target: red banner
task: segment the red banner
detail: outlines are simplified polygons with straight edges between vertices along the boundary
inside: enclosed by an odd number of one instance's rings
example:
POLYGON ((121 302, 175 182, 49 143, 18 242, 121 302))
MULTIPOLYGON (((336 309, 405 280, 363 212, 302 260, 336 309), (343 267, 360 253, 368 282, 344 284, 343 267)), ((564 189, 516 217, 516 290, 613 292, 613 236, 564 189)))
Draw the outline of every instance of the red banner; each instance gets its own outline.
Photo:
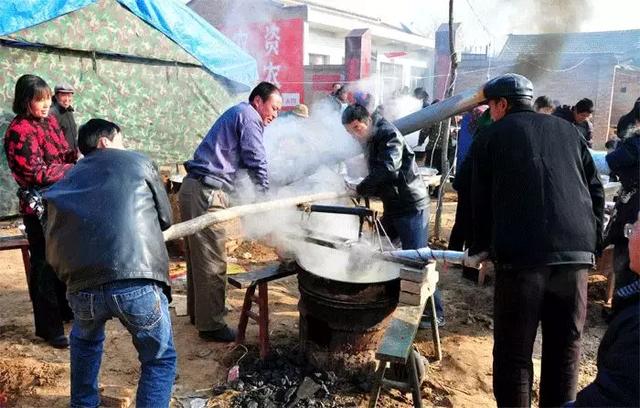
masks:
POLYGON ((255 58, 257 62, 259 79, 273 83, 280 87, 282 94, 284 107, 290 108, 304 101, 303 95, 304 91, 303 38, 303 19, 290 19, 259 23, 251 23, 242 27, 220 27, 220 31, 255 58))

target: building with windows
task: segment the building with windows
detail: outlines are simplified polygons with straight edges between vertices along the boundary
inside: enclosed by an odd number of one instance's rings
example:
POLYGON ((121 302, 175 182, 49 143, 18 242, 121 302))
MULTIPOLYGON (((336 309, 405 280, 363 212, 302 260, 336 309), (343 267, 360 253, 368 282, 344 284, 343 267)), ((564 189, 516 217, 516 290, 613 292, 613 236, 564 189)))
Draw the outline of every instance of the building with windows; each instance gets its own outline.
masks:
POLYGON ((433 40, 417 33, 402 24, 393 24, 374 17, 326 6, 314 1, 302 0, 239 0, 231 1, 193 0, 187 4, 190 7, 256 58, 260 78, 277 82, 284 91, 285 106, 291 107, 298 103, 311 103, 316 99, 327 94, 333 82, 348 82, 377 96, 379 102, 402 90, 406 92, 420 86, 430 91, 433 86, 433 40), (353 75, 354 59, 358 59, 358 75, 353 75), (353 30, 359 30, 355 37, 349 37, 353 30), (348 47, 346 38, 353 38, 348 47), (367 81, 358 81, 368 76, 367 81))

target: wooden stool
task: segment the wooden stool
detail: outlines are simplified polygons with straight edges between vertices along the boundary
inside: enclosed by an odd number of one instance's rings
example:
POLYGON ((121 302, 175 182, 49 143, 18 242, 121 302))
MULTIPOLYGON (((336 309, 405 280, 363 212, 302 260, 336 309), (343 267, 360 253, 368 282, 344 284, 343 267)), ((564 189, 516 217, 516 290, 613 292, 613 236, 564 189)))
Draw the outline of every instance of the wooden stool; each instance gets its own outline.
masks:
POLYGON ((265 359, 269 353, 269 334, 268 329, 269 325, 268 304, 268 282, 296 274, 297 272, 295 268, 285 268, 279 263, 275 263, 254 271, 250 272, 232 275, 228 277, 228 282, 233 286, 237 288, 246 288, 244 300, 237 331, 236 344, 244 344, 246 331, 249 318, 257 322, 259 327, 260 358, 265 359), (258 304, 258 313, 251 311, 253 303, 258 304), (256 287, 259 295, 255 296, 256 287))
POLYGON ((0 251, 17 249, 21 249, 27 284, 30 280, 30 271, 29 248, 29 243, 27 239, 22 236, 11 236, 9 237, 0 237, 0 251))
MULTIPOLYGON (((422 363, 413 351, 413 344, 425 306, 424 302, 419 306, 399 305, 392 315, 392 319, 376 352, 376 357, 380 362, 376 372, 374 382, 369 401, 369 408, 375 408, 383 385, 402 390, 409 390, 413 393, 413 407, 422 407, 420 384, 419 367, 422 363), (388 363, 399 363, 405 365, 409 377, 407 382, 389 380, 384 377, 388 363)), ((430 303, 430 314, 434 347, 437 359, 441 361, 442 355, 433 292, 436 288, 433 284, 430 295, 426 301, 430 303)))

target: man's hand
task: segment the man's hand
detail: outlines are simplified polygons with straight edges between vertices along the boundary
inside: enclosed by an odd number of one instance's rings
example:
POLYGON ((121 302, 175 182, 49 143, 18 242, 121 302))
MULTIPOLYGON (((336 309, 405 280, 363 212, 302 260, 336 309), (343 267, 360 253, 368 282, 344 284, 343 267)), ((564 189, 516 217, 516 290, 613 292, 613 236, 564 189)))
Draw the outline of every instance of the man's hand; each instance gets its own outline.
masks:
POLYGON ((358 195, 357 191, 356 190, 356 185, 354 185, 345 180, 345 182, 344 184, 347 192, 350 196, 357 197, 358 195))
POLYGON ((489 255, 488 251, 484 251, 474 255, 470 256, 468 250, 465 250, 462 265, 468 267, 478 269, 484 261, 488 259, 489 255))

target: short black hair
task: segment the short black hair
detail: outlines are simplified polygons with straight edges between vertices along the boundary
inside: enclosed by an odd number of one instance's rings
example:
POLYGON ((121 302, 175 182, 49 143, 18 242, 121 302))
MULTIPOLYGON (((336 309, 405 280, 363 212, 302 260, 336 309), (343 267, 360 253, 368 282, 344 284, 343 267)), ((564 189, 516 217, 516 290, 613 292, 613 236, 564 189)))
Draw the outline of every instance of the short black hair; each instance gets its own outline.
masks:
POLYGON ((418 87, 414 89, 414 97, 418 99, 424 100, 429 98, 429 94, 427 93, 423 87, 418 87))
POLYGON ((575 108, 576 113, 581 113, 586 112, 593 113, 594 111, 594 102, 587 98, 582 99, 576 103, 575 108))
POLYGON ((112 141, 117 133, 121 131, 120 127, 114 123, 103 119, 95 118, 80 126, 78 134, 78 146, 81 153, 85 156, 97 149, 98 142, 101 137, 105 137, 109 140, 112 141))
POLYGON ((544 96, 540 96, 535 100, 534 105, 537 111, 538 110, 544 108, 554 108, 553 104, 551 100, 548 96, 542 95, 544 96))
POLYGON ((251 92, 249 96, 249 102, 253 102, 256 96, 259 96, 264 103, 271 95, 275 93, 280 94, 281 92, 279 88, 275 85, 269 82, 263 81, 258 84, 251 92))
POLYGON ((507 112, 516 109, 532 109, 532 99, 528 97, 513 96, 515 97, 496 97, 490 98, 486 101, 493 101, 497 103, 501 98, 506 99, 507 103, 507 112))
POLYGON ((605 146, 606 149, 614 149, 617 147, 618 141, 619 140, 614 139, 610 139, 606 141, 605 146))
POLYGON ((338 97, 346 93, 347 92, 347 88, 345 86, 341 86, 341 87, 337 89, 334 93, 334 96, 338 97))
POLYGON ((17 81, 15 88, 15 93, 12 108, 13 112, 17 115, 27 116, 29 113, 30 105, 31 101, 44 99, 45 98, 51 98, 52 94, 51 88, 48 85, 41 77, 29 74, 22 75, 17 81))
POLYGON ((342 124, 347 125, 351 123, 356 120, 363 122, 368 118, 370 118, 370 114, 367 109, 367 108, 359 104, 354 104, 347 106, 342 114, 342 124))

